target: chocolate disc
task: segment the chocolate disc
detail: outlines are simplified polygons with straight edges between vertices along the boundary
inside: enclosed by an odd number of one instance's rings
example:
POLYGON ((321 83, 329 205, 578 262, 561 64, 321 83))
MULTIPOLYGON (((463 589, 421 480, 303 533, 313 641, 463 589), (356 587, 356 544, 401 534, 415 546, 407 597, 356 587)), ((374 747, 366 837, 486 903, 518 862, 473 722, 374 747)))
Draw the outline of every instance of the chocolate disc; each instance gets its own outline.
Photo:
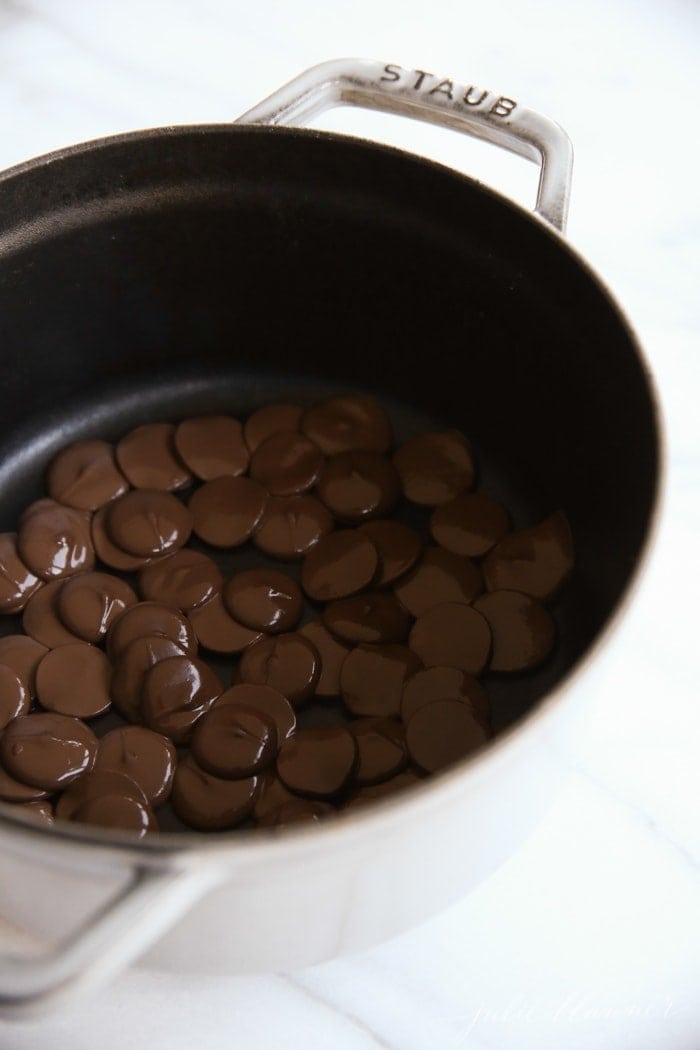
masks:
POLYGON ((321 540, 306 556, 301 570, 301 584, 307 595, 317 601, 328 601, 349 596, 363 589, 372 582, 378 566, 378 557, 376 549, 370 540, 359 531, 347 529, 332 533, 321 540))
POLYGON ((4 729, 14 718, 27 712, 30 704, 30 699, 28 691, 18 675, 10 667, 0 664, 0 730, 4 729))
POLYGON ((201 480, 206 481, 225 475, 236 476, 247 471, 249 460, 249 453, 243 438, 243 429, 239 421, 227 416, 209 416, 189 419, 184 421, 177 427, 174 437, 175 446, 180 458, 194 475, 201 480))
POLYGON ((75 813, 72 819, 76 822, 108 829, 133 832, 139 839, 149 832, 158 831, 157 821, 150 807, 129 796, 123 795, 104 795, 87 800, 75 813))
POLYGON ((157 663, 145 673, 142 688, 142 710, 144 721, 148 727, 167 736, 176 744, 188 743, 196 724, 222 693, 223 687, 213 670, 201 660, 180 656, 175 656, 157 663))
POLYGON ((285 560, 294 560, 308 553, 325 536, 333 530, 334 520, 324 505, 313 496, 305 494, 291 497, 270 497, 261 520, 253 537, 253 542, 258 549, 271 556, 285 560))
POLYGON ((96 737, 85 723, 76 718, 54 713, 34 713, 20 716, 10 723, 0 739, 0 760, 11 776, 24 783, 52 791, 61 790, 93 767, 98 745, 96 737))
POLYGON ((339 793, 351 779, 357 766, 358 752, 356 740, 350 731, 344 726, 327 726, 298 730, 281 745, 277 760, 277 771, 280 778, 289 789, 298 794, 321 798, 331 797, 339 793))
POLYGON ((489 706, 487 694, 476 678, 456 668, 440 666, 434 666, 413 674, 404 684, 401 702, 401 717, 405 724, 419 708, 440 699, 455 699, 470 704, 475 715, 486 727, 489 721, 489 706))
POLYGON ((407 748, 412 759, 424 772, 432 773, 454 763, 482 746, 487 740, 486 732, 468 705, 454 699, 437 700, 417 710, 409 720, 405 730, 407 748))
POLYGON ((336 812, 335 807, 319 800, 295 798, 269 811, 257 821, 259 827, 279 827, 301 822, 317 822, 327 816, 336 812))
MULTIPOLYGON (((0 799, 6 802, 22 804, 44 799, 50 794, 49 790, 26 784, 14 778, 0 765, 0 799)), ((0 754, 3 749, 0 744, 0 754)))
POLYGON ((77 637, 88 642, 97 643, 104 637, 108 629, 127 607, 134 605, 138 599, 132 588, 123 580, 115 576, 100 572, 90 572, 68 579, 57 593, 55 601, 55 608, 63 624, 77 637))
POLYGON ((430 531, 433 538, 443 548, 457 555, 475 557, 483 555, 509 531, 509 518, 507 512, 501 503, 481 493, 462 493, 454 499, 440 505, 433 511, 430 521, 430 531))
POLYGON ((398 774, 406 765, 408 760, 403 728, 400 724, 389 718, 364 718, 354 720, 348 727, 357 741, 359 758, 355 778, 357 784, 363 786, 386 781, 398 774))
POLYGON ((296 798, 284 785, 273 770, 269 769, 259 776, 259 788, 252 814, 256 820, 261 820, 276 810, 283 804, 296 798))
POLYGON ((188 754, 178 765, 173 783, 172 800, 173 808, 182 821, 194 829, 202 831, 227 830, 239 824, 251 813, 257 794, 259 778, 255 776, 235 780, 220 778, 201 769, 192 756, 188 754))
POLYGON ((483 564, 483 570, 486 586, 489 591, 502 590, 520 591, 545 601, 553 597, 561 587, 573 568, 573 544, 570 527, 564 514, 558 511, 536 526, 512 532, 499 542, 486 557, 483 564))
POLYGON ((475 472, 470 450, 466 440, 458 431, 452 430, 442 433, 426 434, 412 439, 403 444, 394 455, 394 463, 400 476, 405 496, 412 502, 423 505, 434 506, 451 500, 474 485, 475 472))
POLYGON ((301 419, 301 429, 321 450, 326 456, 345 451, 362 450, 378 453, 386 453, 392 441, 391 426, 382 407, 374 399, 364 396, 348 395, 329 399, 307 410, 301 419))
POLYGON ((238 573, 226 584, 223 594, 224 604, 232 616, 247 627, 274 633, 291 630, 297 623, 302 611, 302 595, 298 584, 290 577, 273 569, 255 569, 238 573))
POLYGON ((112 676, 110 690, 112 700, 116 708, 124 718, 133 723, 142 722, 141 705, 141 695, 144 677, 147 671, 158 662, 175 656, 186 655, 180 647, 170 639, 162 636, 136 637, 120 653, 112 676))
POLYGON ((159 556, 180 548, 186 543, 192 530, 192 514, 175 496, 167 492, 141 488, 130 492, 110 504, 106 518, 106 526, 110 537, 117 546, 139 557, 159 556))
POLYGON ((57 598, 66 580, 57 580, 46 584, 30 598, 23 613, 22 624, 24 631, 33 639, 47 648, 54 648, 58 646, 75 643, 81 640, 64 626, 58 616, 57 609, 57 598))
POLYGON ((363 451, 350 451, 336 454, 328 460, 320 474, 316 491, 323 502, 339 519, 350 522, 358 522, 386 514, 394 507, 401 493, 401 484, 395 468, 389 460, 375 453, 363 451))
POLYGON ((60 714, 85 719, 102 714, 111 706, 110 686, 112 674, 110 662, 102 651, 84 641, 52 649, 42 660, 37 670, 36 679, 37 695, 44 709, 60 714))
POLYGON ((269 686, 284 695, 293 705, 297 705, 312 696, 321 671, 321 657, 311 641, 298 632, 291 632, 280 636, 263 638, 244 652, 239 667, 242 682, 269 686))
POLYGON ((31 698, 36 695, 35 682, 36 669, 39 663, 48 650, 48 648, 27 635, 19 634, 12 634, 0 638, 0 664, 10 667, 19 677, 31 698))
POLYGON ((94 771, 111 770, 127 775, 140 787, 150 804, 155 808, 165 802, 170 795, 177 759, 175 747, 169 739, 146 728, 131 725, 114 729, 100 739, 94 771))
POLYGON ((95 556, 90 533, 89 514, 48 500, 43 500, 27 509, 20 522, 17 544, 20 558, 34 574, 45 580, 64 578, 73 574, 91 570, 94 565, 95 556))
POLYGON ((555 625, 550 613, 536 598, 515 591, 499 590, 484 595, 474 603, 474 607, 488 622, 492 635, 492 650, 489 668, 494 671, 509 672, 529 670, 540 665, 549 655, 553 647, 555 638, 555 625))
POLYGON ((206 555, 196 550, 183 549, 146 567, 141 572, 139 578, 139 589, 143 598, 188 611, 206 602, 220 590, 223 583, 223 577, 216 563, 206 555))
POLYGON ((421 661, 410 649, 401 645, 359 645, 346 656, 340 672, 340 688, 346 708, 355 716, 399 717, 403 687, 407 679, 421 669, 421 661))
POLYGON ((213 652, 225 654, 229 654, 241 652, 258 641, 262 636, 261 632, 248 628, 231 617, 224 605, 221 594, 217 593, 203 605, 191 610, 188 615, 193 630, 200 645, 213 652))
POLYGON ((418 617, 435 606, 450 602, 469 604, 483 589, 481 574, 476 564, 470 560, 437 547, 425 550, 421 559, 411 572, 395 586, 394 592, 402 604, 413 616, 418 617))
POLYGON ((95 552, 100 561, 109 567, 121 571, 133 571, 138 570, 153 560, 149 557, 139 557, 121 550, 111 539, 107 531, 106 516, 109 509, 109 504, 95 512, 91 524, 91 536, 95 552))
POLYGON ((300 628, 299 633, 310 641, 319 654, 321 662, 321 668, 319 677, 315 687, 315 695, 322 698, 337 696, 340 692, 340 675, 342 664, 350 650, 347 646, 338 641, 324 626, 320 621, 312 621, 300 628))
POLYGON ((93 799, 106 796, 128 796, 142 803, 147 803, 147 797, 137 781, 122 770, 95 768, 83 776, 64 791, 56 802, 56 818, 63 820, 71 820, 83 805, 93 799))
POLYGON ((287 739, 294 731, 296 727, 296 717, 292 708, 287 699, 281 694, 269 686, 248 684, 236 684, 224 692, 215 703, 216 708, 227 705, 242 705, 247 708, 258 711, 275 725, 278 744, 287 739))
POLYGON ((376 548, 379 559, 379 568, 374 581, 375 585, 380 586, 391 583, 405 575, 414 565, 419 558, 422 548, 421 538, 415 530, 400 522, 387 520, 376 520, 360 525, 358 531, 368 537, 376 548))
POLYGON ((42 587, 42 581, 28 569, 19 556, 17 548, 17 535, 13 533, 0 533, 0 614, 8 614, 20 611, 25 607, 30 597, 42 587))
POLYGON ((470 606, 454 603, 447 603, 435 607, 417 619, 410 633, 409 646, 420 658, 426 667, 439 666, 455 667, 473 675, 481 674, 487 664, 491 647, 491 633, 487 622, 483 616, 470 606))
POLYGON ((306 491, 317 482, 323 466, 323 455, 315 444, 303 435, 293 430, 288 430, 275 433, 263 441, 253 454, 250 463, 250 476, 266 488, 273 496, 290 496, 306 491))
POLYGON ((47 471, 47 489, 50 496, 57 501, 77 509, 94 511, 127 491, 130 485, 117 466, 113 446, 104 440, 85 440, 75 442, 61 449, 53 459, 47 471))
POLYGON ((187 486, 192 482, 192 475, 183 465, 176 453, 174 443, 175 426, 168 423, 155 423, 141 426, 133 430, 120 440, 116 447, 116 457, 120 468, 131 484, 136 488, 164 491, 174 491, 187 486))
POLYGON ((230 548, 239 546, 249 538, 262 518, 269 494, 260 484, 248 477, 221 477, 207 482, 194 492, 189 501, 189 508, 193 517, 193 530, 200 539, 216 548, 230 548))
POLYGON ((154 602, 142 602, 125 610, 114 623, 108 632, 107 639, 107 651, 112 662, 116 663, 125 649, 134 639, 149 637, 163 637, 175 642, 186 655, 194 656, 198 648, 193 628, 187 618, 177 609, 154 602))
POLYGON ((274 760, 277 749, 277 734, 274 722, 258 709, 248 707, 241 703, 224 703, 213 707, 199 722, 192 737, 191 748, 193 756, 203 769, 220 777, 235 779, 250 776, 265 769, 274 760))
POLYGON ((253 452, 269 437, 281 431, 298 431, 302 410, 298 406, 282 403, 264 406, 252 414, 244 425, 244 436, 248 449, 253 452))
POLYGON ((359 595, 330 603, 325 609, 322 617, 324 625, 342 641, 352 644, 364 643, 377 644, 401 643, 407 638, 411 624, 411 618, 393 594, 369 591, 359 595))

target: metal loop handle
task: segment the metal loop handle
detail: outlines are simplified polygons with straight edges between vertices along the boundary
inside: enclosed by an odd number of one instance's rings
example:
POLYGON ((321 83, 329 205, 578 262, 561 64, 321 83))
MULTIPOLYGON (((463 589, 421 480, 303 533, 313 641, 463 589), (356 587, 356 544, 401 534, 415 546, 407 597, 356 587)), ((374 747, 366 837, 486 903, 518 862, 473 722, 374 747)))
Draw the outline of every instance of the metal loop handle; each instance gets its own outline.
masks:
POLYGON ((323 63, 307 70, 238 118, 237 123, 291 125, 303 123, 319 113, 338 105, 352 105, 406 116, 451 128, 488 141, 540 164, 540 174, 535 213, 563 233, 568 209, 573 156, 572 145, 565 131, 552 120, 522 106, 513 99, 422 70, 408 70, 397 64, 358 59, 340 59, 323 63))

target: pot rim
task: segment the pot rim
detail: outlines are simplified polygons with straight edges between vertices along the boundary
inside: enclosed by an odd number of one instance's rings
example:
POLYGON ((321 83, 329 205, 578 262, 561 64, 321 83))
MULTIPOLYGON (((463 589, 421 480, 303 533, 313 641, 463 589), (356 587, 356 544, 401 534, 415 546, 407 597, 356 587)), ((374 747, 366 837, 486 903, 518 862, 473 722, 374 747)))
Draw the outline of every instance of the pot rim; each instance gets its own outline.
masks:
POLYGON ((667 438, 659 392, 646 354, 628 318, 604 280, 572 244, 540 216, 461 171, 403 149, 355 136, 311 129, 250 124, 207 123, 161 126, 106 136, 71 145, 21 162, 0 173, 0 183, 50 164, 122 143, 197 133, 261 134, 345 141, 356 148, 386 151, 470 183, 473 189, 490 196, 511 210, 515 218, 532 223, 571 257, 604 296, 635 351, 649 391, 658 455, 658 466, 648 524, 637 559, 625 587, 598 634, 572 668, 528 712, 505 729, 482 750, 414 787, 318 824, 207 833, 170 832, 136 841, 128 832, 110 831, 62 822, 47 828, 0 803, 0 841, 10 835, 19 849, 41 848, 73 857, 79 852, 86 863, 112 865, 116 858, 142 868, 161 867, 166 863, 190 866, 213 862, 238 864, 253 856, 256 860, 264 849, 267 860, 280 860, 282 854, 294 855, 331 849, 340 836, 351 842, 382 822, 399 816, 409 822, 469 789, 474 790, 496 766, 504 764, 517 748, 527 746, 534 735, 548 728, 567 701, 566 693, 580 682, 603 650, 609 645, 636 596, 658 536, 667 483, 667 438))

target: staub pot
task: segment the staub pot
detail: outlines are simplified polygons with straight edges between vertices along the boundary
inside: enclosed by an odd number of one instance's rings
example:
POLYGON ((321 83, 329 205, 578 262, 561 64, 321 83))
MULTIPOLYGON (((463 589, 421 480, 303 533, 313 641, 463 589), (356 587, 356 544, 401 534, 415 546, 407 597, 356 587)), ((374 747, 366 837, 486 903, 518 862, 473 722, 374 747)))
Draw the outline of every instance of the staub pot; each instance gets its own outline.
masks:
POLYGON ((638 578, 657 511, 660 470, 659 426, 654 393, 640 349, 609 292, 563 239, 571 169, 571 144, 561 128, 508 97, 390 63, 332 61, 307 72, 232 124, 160 128, 82 144, 24 164, 0 176, 0 334, 4 367, 0 398, 0 481, 2 529, 12 529, 22 507, 39 494, 43 471, 57 447, 79 437, 119 435, 140 422, 223 409, 242 415, 275 398, 308 403, 335 390, 369 390, 389 407, 399 439, 426 427, 458 427, 474 442, 484 484, 528 524, 561 507, 572 522, 577 567, 557 609, 561 637, 554 661, 493 701, 500 730, 490 747, 411 792, 314 827, 217 835, 161 835, 143 841, 73 825, 42 829, 1 807, 0 910, 51 945, 41 959, 0 961, 0 1002, 8 1014, 39 1010, 100 982, 144 953, 149 965, 230 973, 293 968, 371 944, 409 927, 467 892, 509 856, 547 806, 559 779, 551 741, 569 726, 638 578), (462 175, 399 150, 337 135, 285 127, 339 102, 408 115, 475 135, 536 161, 542 170, 534 215, 462 175))

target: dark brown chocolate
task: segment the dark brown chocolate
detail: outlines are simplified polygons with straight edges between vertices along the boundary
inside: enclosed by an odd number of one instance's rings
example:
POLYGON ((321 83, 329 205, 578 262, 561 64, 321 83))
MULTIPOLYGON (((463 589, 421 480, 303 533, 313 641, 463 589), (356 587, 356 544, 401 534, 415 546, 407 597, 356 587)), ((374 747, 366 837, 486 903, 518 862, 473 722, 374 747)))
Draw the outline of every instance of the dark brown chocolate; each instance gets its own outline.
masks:
POLYGON ((179 459, 174 446, 175 427, 169 423, 154 423, 141 426, 133 430, 120 440, 116 447, 116 458, 122 472, 133 486, 140 489, 148 489, 164 491, 176 491, 190 484, 192 480, 192 475, 179 459))
POLYGON ((555 625, 550 613, 536 598, 515 591, 499 590, 484 595, 475 602, 474 607, 488 622, 492 636, 492 650, 489 665, 492 671, 509 672, 530 670, 538 666, 550 655, 555 639, 555 625))
POLYGON ((128 645, 137 638, 154 637, 170 638, 186 655, 195 656, 197 651, 197 642, 193 628, 188 619, 178 609, 155 602, 142 602, 125 610, 114 623, 107 634, 107 654, 115 664, 128 645))
POLYGON ((185 612, 201 605, 219 592, 223 584, 223 577, 216 563, 202 552, 185 548, 142 569, 138 583, 141 595, 145 599, 176 607, 185 612))
POLYGON ((231 829, 246 819, 252 811, 257 795, 259 778, 255 776, 235 780, 220 778, 203 770, 190 754, 178 764, 173 782, 172 799, 173 808, 182 821, 194 829, 202 831, 214 831, 231 829))
POLYGON ((360 450, 339 453, 331 457, 324 466, 318 479, 317 494, 332 513, 343 522, 358 523, 368 519, 380 517, 391 511, 401 495, 401 484, 395 468, 391 462, 381 455, 360 450))
POLYGON ((239 683, 226 690, 217 700, 215 706, 240 705, 258 711, 275 724, 278 744, 287 739, 294 733, 296 727, 296 716, 288 700, 276 690, 268 686, 239 683))
POLYGON ((49 712, 21 715, 8 725, 0 739, 0 761, 9 774, 21 782, 51 791, 63 789, 94 766, 98 743, 94 734, 86 724, 77 718, 49 712))
POLYGON ((273 496, 290 496, 299 494, 311 488, 318 479, 324 462, 323 455, 315 444, 302 434, 292 430, 275 432, 263 441, 252 455, 250 465, 250 476, 266 488, 273 496))
POLYGON ((303 601, 300 586, 290 577, 274 569, 255 569, 237 573, 226 585, 223 592, 224 604, 233 618, 250 628, 273 633, 291 630, 297 623, 301 614, 303 601))
POLYGON ((416 618, 435 606, 450 602, 468 604, 484 589, 479 567, 468 558, 461 557, 439 547, 426 549, 417 565, 401 580, 394 586, 394 592, 403 606, 416 618))
POLYGON ((42 660, 36 674, 37 695, 44 709, 60 714, 83 719, 93 718, 107 711, 111 705, 110 687, 112 674, 112 667, 105 654, 98 648, 84 641, 52 649, 42 660))
POLYGON ((403 726, 391 718, 360 718, 351 722, 348 727, 354 736, 358 746, 358 765, 355 774, 355 783, 361 786, 371 785, 389 780, 403 770, 408 761, 408 754, 405 742, 403 726))
POLYGON ((259 776, 259 789, 252 813, 253 817, 259 821, 275 811, 283 804, 296 798, 284 785, 273 769, 268 769, 259 776))
POLYGON ((284 403, 265 405, 253 413, 248 419, 244 426, 244 438, 251 453, 255 451, 267 438, 281 431, 298 431, 302 413, 301 407, 284 403))
POLYGON ((105 523, 111 540, 120 548, 139 557, 152 557, 174 552, 186 543, 192 531, 192 514, 172 493, 142 488, 129 492, 109 505, 105 523))
POLYGON ((110 770, 127 775, 138 785, 152 807, 159 807, 169 798, 177 760, 176 748, 168 738, 147 728, 131 725, 112 730, 100 739, 94 771, 110 770))
POLYGON ((484 689, 475 677, 453 667, 434 666, 414 673, 404 684, 401 701, 401 718, 405 724, 417 710, 427 704, 440 699, 455 699, 470 704, 477 718, 487 727, 490 715, 488 698, 484 689))
POLYGON ((90 533, 90 513, 64 506, 51 500, 41 500, 29 507, 20 520, 17 542, 17 548, 22 562, 37 576, 44 580, 62 579, 74 574, 91 570, 94 565, 95 556, 90 533))
POLYGON ((349 647, 338 641, 325 627, 320 621, 311 621, 300 628, 299 633, 313 644, 321 659, 321 669, 315 690, 316 697, 324 698, 337 696, 340 692, 340 673, 343 662, 350 651, 349 647))
MULTIPOLYGON (((10 775, 1 764, 0 766, 0 799, 6 802, 22 804, 45 799, 50 794, 50 790, 27 784, 10 775)), ((2 752, 2 747, 0 742, 0 759, 2 752)))
POLYGON ((158 662, 144 674, 142 689, 142 711, 145 724, 150 728, 168 737, 176 744, 188 743, 196 724, 210 708, 223 691, 223 687, 213 670, 200 659, 176 656, 158 662))
POLYGON ((74 643, 81 640, 65 627, 59 618, 57 611, 57 598, 66 580, 57 580, 46 584, 30 598, 23 612, 22 625, 27 635, 47 648, 54 648, 58 646, 74 643))
POLYGON ((368 591, 356 596, 335 601, 326 606, 322 617, 324 625, 340 640, 352 644, 364 643, 377 644, 391 644, 406 641, 412 621, 409 615, 393 594, 377 591, 368 591))
POLYGON ((267 685, 281 693, 295 706, 312 697, 321 672, 321 658, 316 648, 308 638, 296 631, 280 635, 263 638, 244 652, 239 665, 240 676, 243 683, 267 685))
POLYGON ((205 416, 185 420, 175 429, 174 442, 179 457, 189 470, 200 480, 207 481, 224 475, 237 476, 248 470, 249 452, 243 438, 243 428, 239 421, 229 416, 205 416))
POLYGON ((135 637, 120 653, 111 679, 110 694, 115 707, 125 719, 138 724, 142 721, 141 704, 141 695, 144 677, 147 671, 158 662, 175 656, 184 655, 183 650, 171 639, 161 636, 135 637))
POLYGON ((394 644, 384 645, 364 645, 359 645, 346 656, 340 671, 340 689, 345 705, 353 716, 399 717, 403 690, 407 680, 423 667, 420 660, 408 647, 394 644))
POLYGON ((554 597, 573 569, 573 542, 568 521, 562 512, 557 512, 535 526, 510 533, 493 548, 484 560, 483 571, 487 591, 510 590, 523 592, 544 601, 554 597))
POLYGON ((485 744, 487 739, 486 732, 469 705, 454 699, 441 699, 419 708, 408 721, 405 731, 406 743, 411 759, 425 772, 432 773, 451 765, 485 744))
POLYGON ((213 707, 199 722, 192 737, 191 752, 201 768, 217 776, 230 779, 246 777, 262 771, 274 760, 277 749, 277 735, 275 723, 259 709, 253 708, 241 703, 224 703, 213 707))
POLYGON ((351 732, 344 726, 327 726, 316 728, 300 729, 281 744, 277 760, 277 772, 284 784, 293 792, 314 798, 328 798, 337 795, 349 783, 355 772, 358 760, 357 742, 351 732))
POLYGON ((77 509, 94 511, 126 492, 130 484, 117 466, 113 446, 103 440, 84 440, 75 442, 60 450, 53 459, 47 471, 47 489, 50 496, 58 502, 77 509))
POLYGON ((434 506, 448 501, 473 486, 475 477, 474 465, 468 443, 459 431, 451 430, 446 432, 425 434, 405 442, 394 455, 394 463, 400 476, 404 494, 410 501, 421 505, 434 506))
POLYGON ((487 622, 483 616, 470 606, 454 603, 447 603, 433 608, 417 619, 410 633, 409 646, 420 658, 426 667, 439 666, 454 667, 476 676, 484 670, 489 659, 491 647, 491 633, 487 622))
POLYGON ((127 795, 102 795, 88 800, 77 810, 73 818, 77 822, 110 830, 128 831, 140 839, 149 832, 154 832, 158 830, 157 820, 150 807, 127 795))
POLYGON ((34 698, 36 694, 35 681, 36 670, 39 663, 48 650, 48 648, 27 635, 19 634, 13 634, 0 637, 0 664, 10 667, 20 678, 30 697, 34 698))
POLYGON ((474 492, 461 494, 454 499, 440 505, 433 511, 430 521, 430 531, 433 538, 441 547, 457 555, 472 557, 479 557, 488 552, 509 531, 509 518, 505 507, 498 501, 482 493, 474 492))
POLYGON ((28 691, 17 673, 7 666, 0 663, 0 730, 4 729, 16 716, 26 714, 30 705, 30 699, 28 691))
POLYGON ((317 601, 328 601, 353 595, 365 588, 372 582, 378 567, 378 555, 376 549, 368 537, 356 530, 347 529, 332 533, 321 540, 305 557, 301 573, 301 584, 307 595, 317 601))
POLYGON ((415 530, 400 522, 388 520, 376 520, 360 525, 358 531, 367 536, 375 546, 379 559, 379 567, 373 583, 377 586, 387 585, 401 578, 415 565, 422 551, 422 544, 420 536, 415 530))
POLYGON ((28 802, 19 802, 12 805, 13 810, 44 826, 52 826, 54 823, 54 818, 53 807, 49 801, 32 801, 28 802))
POLYGON ((0 533, 0 614, 8 614, 20 611, 25 607, 30 597, 42 587, 42 580, 29 569, 20 558, 17 547, 17 533, 0 533))
POLYGON ((149 557, 139 557, 122 550, 111 539, 108 532, 106 519, 109 508, 109 504, 97 510, 93 516, 91 524, 91 536, 96 556, 108 567, 121 571, 135 571, 150 563, 153 559, 149 557))
POLYGON ((372 398, 360 395, 348 395, 329 399, 307 410, 301 419, 301 429, 326 455, 355 450, 383 453, 387 452, 392 442, 391 426, 381 405, 372 398))
POLYGON ((189 501, 189 508, 193 517, 193 532, 202 540, 212 546, 223 549, 237 547, 249 539, 262 517, 268 498, 267 490, 249 477, 228 477, 224 476, 207 482, 193 493, 189 501))
POLYGON ((193 630, 200 645, 213 652, 224 654, 240 653, 258 641, 262 636, 261 632, 247 627, 231 617, 226 608, 221 594, 218 593, 202 605, 190 610, 188 615, 193 630))
POLYGON ((334 527, 334 520, 324 505, 316 498, 306 493, 298 496, 284 497, 270 497, 259 524, 253 536, 253 542, 259 550, 273 557, 285 560, 294 560, 302 557, 315 547, 322 538, 330 533, 334 527))
POLYGON ((131 587, 121 578, 102 572, 90 572, 68 579, 56 594, 55 609, 60 619, 69 631, 84 641, 98 643, 106 634, 108 629, 126 608, 137 603, 137 596, 131 587))
POLYGON ((143 803, 147 803, 147 796, 137 781, 123 770, 93 768, 64 791, 56 802, 56 818, 63 820, 72 820, 79 808, 90 800, 103 796, 128 796, 143 803))

